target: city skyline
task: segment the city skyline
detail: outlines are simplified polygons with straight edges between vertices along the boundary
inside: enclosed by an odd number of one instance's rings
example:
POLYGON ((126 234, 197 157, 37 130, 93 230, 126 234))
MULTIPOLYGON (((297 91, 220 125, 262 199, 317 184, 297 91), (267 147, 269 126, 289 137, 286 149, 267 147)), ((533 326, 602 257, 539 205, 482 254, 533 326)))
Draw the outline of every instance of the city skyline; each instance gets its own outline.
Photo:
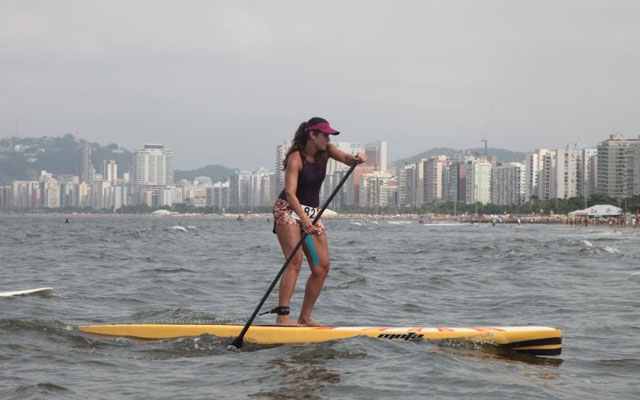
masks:
MULTIPOLYGON (((357 168, 341 194, 332 203, 333 207, 356 205, 370 207, 419 207, 429 204, 446 203, 520 205, 535 200, 584 198, 598 193, 620 199, 640 194, 640 138, 627 139, 620 135, 611 135, 595 148, 577 145, 553 149, 540 149, 527 153, 524 162, 501 162, 495 155, 462 153, 455 156, 432 155, 398 168, 386 164, 388 148, 386 141, 369 143, 337 142, 336 146, 345 152, 366 151, 369 160, 357 168)), ((90 151, 84 142, 78 147, 82 156, 78 160, 81 176, 88 176, 88 181, 72 174, 41 170, 38 180, 15 180, 9 185, 0 186, 0 207, 35 208, 85 207, 116 210, 123 206, 146 205, 150 207, 184 205, 199 207, 260 206, 269 205, 283 185, 283 175, 278 167, 291 146, 290 140, 274 148, 276 171, 259 168, 250 171, 237 171, 217 182, 206 176, 175 181, 173 166, 174 151, 161 144, 147 144, 133 153, 133 167, 119 178, 117 162, 101 159, 101 172, 97 172, 90 163, 90 151)), ((327 197, 344 175, 347 166, 332 161, 327 164, 327 176, 320 193, 322 199, 327 197)), ((47 148, 16 145, 30 158, 47 152, 47 148)))
POLYGON ((3 68, 0 77, 0 137, 60 136, 70 133, 99 144, 111 140, 128 149, 143 143, 163 143, 176 151, 175 168, 190 170, 213 162, 242 170, 271 165, 273 145, 291 138, 300 122, 314 116, 326 117, 341 133, 340 140, 364 143, 387 140, 390 161, 414 156, 415 143, 424 142, 424 147, 480 148, 486 139, 491 147, 526 153, 537 147, 556 148, 579 142, 593 148, 601 138, 616 133, 635 138, 640 132, 640 115, 634 110, 640 87, 640 60, 635 55, 640 45, 640 4, 628 0, 565 2, 462 1, 348 2, 330 0, 320 3, 278 2, 263 3, 235 1, 174 3, 143 0, 132 3, 57 2, 8 0, 0 3, 0 64, 3 68), (329 22, 334 29, 310 29, 318 21, 329 22))

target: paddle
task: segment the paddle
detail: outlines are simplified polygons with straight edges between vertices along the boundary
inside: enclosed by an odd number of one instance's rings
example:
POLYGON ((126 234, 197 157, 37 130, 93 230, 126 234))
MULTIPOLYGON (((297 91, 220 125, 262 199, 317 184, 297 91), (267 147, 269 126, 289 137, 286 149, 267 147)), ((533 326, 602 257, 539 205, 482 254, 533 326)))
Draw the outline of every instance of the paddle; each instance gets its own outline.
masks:
MULTIPOLYGON (((237 338, 231 344, 237 348, 241 348, 243 345, 243 339, 250 326, 272 291, 296 253, 302 245, 308 235, 305 231, 301 238, 288 257, 269 287, 251 316, 237 338)), ((331 194, 314 219, 313 224, 315 225, 325 210, 359 163, 357 161, 348 171, 331 194)))

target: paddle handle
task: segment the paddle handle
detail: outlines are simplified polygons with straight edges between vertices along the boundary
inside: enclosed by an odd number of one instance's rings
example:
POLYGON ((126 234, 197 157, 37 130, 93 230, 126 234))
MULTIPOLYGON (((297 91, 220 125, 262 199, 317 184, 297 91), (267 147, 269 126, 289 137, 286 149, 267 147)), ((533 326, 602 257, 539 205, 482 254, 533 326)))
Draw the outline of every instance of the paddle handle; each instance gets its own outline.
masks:
MULTIPOLYGON (((304 232, 301 238, 288 257, 259 303, 237 338, 231 344, 237 348, 243 347, 243 338, 272 291, 296 253, 299 250, 308 234, 304 232)), ((358 164, 356 161, 350 168, 346 174, 339 183, 324 204, 314 219, 313 224, 315 225, 321 216, 347 180, 358 164)))

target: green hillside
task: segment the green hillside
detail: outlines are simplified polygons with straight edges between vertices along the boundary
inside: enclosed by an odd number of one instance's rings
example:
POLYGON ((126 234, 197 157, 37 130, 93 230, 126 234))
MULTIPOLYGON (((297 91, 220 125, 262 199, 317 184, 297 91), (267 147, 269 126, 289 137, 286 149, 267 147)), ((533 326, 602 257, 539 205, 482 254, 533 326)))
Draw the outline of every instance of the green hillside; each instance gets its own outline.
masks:
MULTIPOLYGON (((81 150, 83 141, 76 139, 73 135, 69 134, 62 137, 21 138, 15 137, 0 139, 0 184, 7 184, 14 180, 37 180, 43 170, 50 173, 80 175, 81 161, 81 150)), ((132 153, 114 144, 104 146, 97 143, 90 143, 92 166, 100 173, 103 160, 115 160, 118 165, 119 172, 130 172, 132 163, 132 153)))
POLYGON ((199 169, 191 170, 174 170, 174 180, 177 182, 182 179, 186 179, 192 181, 197 177, 205 176, 210 177, 213 182, 218 182, 223 181, 227 178, 238 173, 238 169, 232 169, 219 165, 208 165, 199 169))
MULTIPOLYGON (((449 148, 433 148, 429 150, 408 158, 398 160, 394 162, 394 165, 398 167, 406 164, 407 163, 418 163, 421 159, 439 155, 444 155, 450 157, 454 157, 461 154, 461 150, 457 150, 449 148)), ((526 153, 493 148, 487 148, 487 156, 496 156, 498 161, 503 163, 512 162, 524 162, 526 157, 526 153)), ((469 154, 484 155, 485 149, 483 148, 468 149, 469 154)))
MULTIPOLYGON (((5 185, 15 180, 38 180, 41 171, 58 174, 80 175, 82 157, 81 152, 83 140, 78 140, 73 135, 69 134, 62 137, 21 138, 15 137, 0 139, 0 185, 5 185)), ((91 162, 97 173, 101 173, 103 160, 115 160, 118 166, 118 173, 132 173, 133 153, 115 144, 102 145, 97 143, 89 143, 91 151, 91 162)), ((223 181, 238 171, 218 165, 209 165, 195 170, 174 170, 174 180, 186 179, 191 180, 199 176, 209 176, 214 182, 223 181)))

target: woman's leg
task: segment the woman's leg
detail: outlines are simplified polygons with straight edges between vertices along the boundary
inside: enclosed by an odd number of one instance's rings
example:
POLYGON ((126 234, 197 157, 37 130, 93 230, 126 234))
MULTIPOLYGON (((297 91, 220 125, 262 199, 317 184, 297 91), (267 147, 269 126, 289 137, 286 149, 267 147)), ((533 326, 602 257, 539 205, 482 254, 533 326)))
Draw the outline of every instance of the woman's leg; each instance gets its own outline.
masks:
POLYGON ((329 271, 330 267, 328 244, 326 233, 319 235, 315 234, 311 235, 319 260, 319 265, 313 265, 312 256, 311 258, 309 252, 305 244, 304 250, 311 269, 311 274, 308 279, 305 288, 304 298, 300 314, 298 319, 298 323, 308 326, 323 326, 311 317, 314 306, 320 294, 329 271))
MULTIPOLYGON (((298 250, 297 254, 293 258, 285 270, 280 280, 279 291, 279 302, 278 306, 283 307, 289 307, 290 303, 301 268, 303 258, 302 251, 298 250)), ((275 230, 285 258, 288 258, 295 247, 301 239, 301 234, 299 224, 277 224, 275 230)), ((276 321, 276 325, 299 325, 288 315, 278 315, 276 321)))

